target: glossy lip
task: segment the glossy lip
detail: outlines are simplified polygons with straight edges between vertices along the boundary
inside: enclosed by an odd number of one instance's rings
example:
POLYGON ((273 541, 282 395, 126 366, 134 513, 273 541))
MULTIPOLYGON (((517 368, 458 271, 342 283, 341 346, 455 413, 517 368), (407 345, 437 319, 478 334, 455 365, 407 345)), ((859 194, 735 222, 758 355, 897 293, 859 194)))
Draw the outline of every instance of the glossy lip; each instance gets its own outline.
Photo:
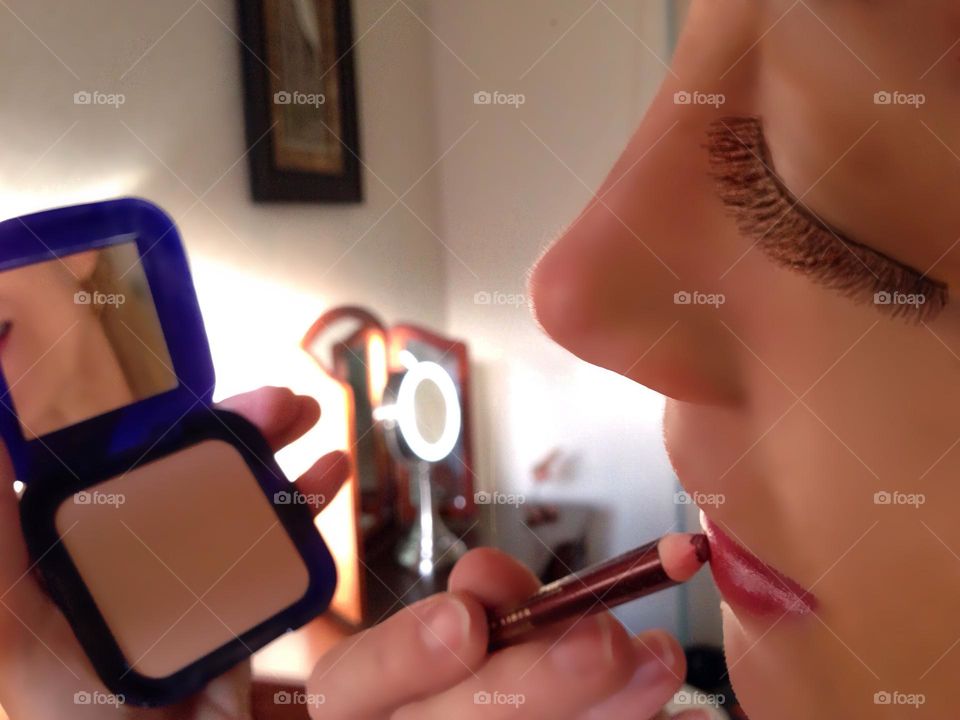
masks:
POLYGON ((730 604, 756 615, 787 614, 799 616, 810 614, 817 609, 817 601, 814 595, 774 568, 769 566, 723 532, 705 513, 701 512, 701 524, 709 540, 711 549, 711 572, 722 595, 730 604))

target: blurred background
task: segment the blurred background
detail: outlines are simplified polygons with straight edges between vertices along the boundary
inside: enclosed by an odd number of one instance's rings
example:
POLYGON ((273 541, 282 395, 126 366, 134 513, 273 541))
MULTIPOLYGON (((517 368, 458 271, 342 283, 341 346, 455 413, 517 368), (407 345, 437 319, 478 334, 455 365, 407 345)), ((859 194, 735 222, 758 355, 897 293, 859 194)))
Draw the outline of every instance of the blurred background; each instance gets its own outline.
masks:
MULTIPOLYGON (((442 584, 444 567, 467 545, 493 541, 525 559, 547 578, 634 547, 667 531, 698 527, 661 446, 662 397, 607 371, 582 363, 541 335, 526 305, 526 272, 546 246, 583 208, 625 145, 665 73, 685 4, 655 0, 265 0, 138 0, 56 3, 49 0, 6 0, 0 10, 0 53, 3 57, 0 174, 0 214, 6 217, 68 204, 136 194, 160 205, 174 218, 187 245, 216 366, 218 399, 268 383, 315 395, 324 407, 319 427, 280 456, 285 470, 296 476, 320 453, 338 447, 351 449, 358 472, 320 524, 344 577, 330 625, 274 645, 256 660, 263 672, 294 677, 331 636, 357 630, 442 584), (442 461, 427 461, 396 443, 396 423, 382 411, 413 364, 429 361, 441 365, 453 380, 462 420, 455 447, 442 461), (424 476, 433 513, 450 533, 435 540, 434 568, 403 557, 404 544, 419 540, 424 476)), ((688 645, 720 646, 719 603, 705 572, 693 584, 615 610, 630 630, 664 626, 688 645)))

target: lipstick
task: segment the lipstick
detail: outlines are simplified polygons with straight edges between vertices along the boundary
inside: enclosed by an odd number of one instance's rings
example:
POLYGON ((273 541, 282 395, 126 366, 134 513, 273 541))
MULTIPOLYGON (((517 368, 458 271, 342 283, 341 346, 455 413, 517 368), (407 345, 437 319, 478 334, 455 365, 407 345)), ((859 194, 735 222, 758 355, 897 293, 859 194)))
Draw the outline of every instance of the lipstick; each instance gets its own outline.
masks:
POLYGON ((710 558, 710 546, 704 534, 669 534, 614 558, 546 585, 523 603, 507 610, 491 612, 488 616, 490 637, 488 646, 493 650, 512 644, 539 627, 604 611, 624 603, 676 586, 690 579, 710 558))
POLYGON ((715 582, 723 598, 736 607, 757 615, 807 615, 817 610, 817 601, 813 594, 789 577, 764 562, 732 538, 702 512, 701 523, 708 537, 712 550, 711 571, 715 582))

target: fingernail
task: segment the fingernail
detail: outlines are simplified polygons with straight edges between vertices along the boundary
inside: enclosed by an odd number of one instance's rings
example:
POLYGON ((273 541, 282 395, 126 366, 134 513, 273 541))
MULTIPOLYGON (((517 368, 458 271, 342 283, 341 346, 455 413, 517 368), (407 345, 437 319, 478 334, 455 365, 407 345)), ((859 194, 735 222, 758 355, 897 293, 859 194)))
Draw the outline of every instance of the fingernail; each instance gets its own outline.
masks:
POLYGON ((648 653, 656 657, 651 659, 656 660, 658 657, 661 663, 672 670, 675 665, 677 660, 674 649, 674 645, 667 636, 658 632, 654 632, 637 638, 642 642, 641 647, 648 653))
POLYGON ((635 686, 647 686, 655 684, 662 680, 679 680, 674 673, 676 658, 672 643, 664 636, 658 633, 654 633, 637 638, 638 645, 638 664, 629 684, 635 686))
POLYGON ((562 671, 574 674, 578 674, 611 664, 613 657, 612 630, 612 620, 605 612, 580 621, 567 633, 551 651, 552 660, 562 671))
POLYGON ((685 720, 714 720, 714 715, 706 711, 692 710, 694 711, 686 711, 686 714, 683 716, 685 720))
POLYGON ((246 717, 246 712, 243 707, 242 692, 238 694, 236 677, 222 676, 212 681, 206 688, 198 707, 197 720, 212 720, 216 718, 231 717, 246 717))
POLYGON ((462 644, 467 637, 470 629, 470 617, 469 612, 464 603, 452 594, 436 600, 426 609, 423 619, 424 625, 421 629, 421 635, 424 643, 429 650, 436 650, 442 648, 451 651, 456 651, 462 644))

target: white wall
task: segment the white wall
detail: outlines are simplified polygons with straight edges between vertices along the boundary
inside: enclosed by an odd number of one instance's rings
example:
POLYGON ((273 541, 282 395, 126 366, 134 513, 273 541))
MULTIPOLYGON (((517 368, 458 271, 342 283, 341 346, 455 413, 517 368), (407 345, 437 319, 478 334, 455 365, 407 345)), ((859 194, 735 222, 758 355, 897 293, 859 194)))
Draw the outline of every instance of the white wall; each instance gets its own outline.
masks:
MULTIPOLYGON (((542 336, 524 304, 496 304, 496 292, 507 296, 525 293, 526 271, 545 246, 578 214, 622 150, 664 73, 669 53, 667 8, 660 0, 612 0, 604 4, 577 0, 486 0, 438 0, 431 5, 433 27, 445 43, 433 45, 440 144, 445 148, 469 129, 469 134, 441 167, 441 204, 446 231, 457 257, 446 257, 448 328, 469 340, 477 367, 477 397, 484 398, 477 429, 481 478, 491 487, 597 504, 608 519, 597 529, 592 550, 596 558, 619 552, 676 527, 680 513, 673 501, 675 480, 661 443, 662 397, 618 376, 579 361, 542 336), (531 466, 557 446, 571 459, 563 481, 535 490, 531 480, 531 466), (473 93, 480 90, 525 94, 522 107, 474 105, 473 93)), ((676 590, 621 609, 617 614, 632 627, 659 626, 682 630, 676 590)))
MULTIPOLYGON (((436 325, 444 322, 442 247, 429 230, 400 205, 369 230, 395 200, 387 186, 400 195, 435 161, 429 33, 409 12, 385 0, 355 2, 357 50, 367 202, 363 205, 254 205, 248 199, 239 54, 235 36, 235 0, 99 1, 95 3, 63 3, 50 0, 10 0, 0 12, 0 52, 3 57, 0 172, 0 214, 7 216, 56 204, 137 193, 157 202, 175 216, 193 257, 304 291, 314 302, 307 315, 315 315, 325 304, 350 300, 383 309, 389 319, 415 317, 436 325), (126 94, 121 108, 75 106, 72 95, 80 89, 126 94), (202 203, 194 201, 209 190, 202 203)), ((436 176, 428 175, 405 200, 428 227, 437 227, 436 176)), ((246 288, 222 285, 208 303, 233 304, 246 288)), ((243 330, 249 341, 270 328, 249 326, 243 330)), ((262 307, 276 313, 269 297, 260 297, 262 307)), ((422 1, 410 0, 408 6, 422 12, 422 1)))

